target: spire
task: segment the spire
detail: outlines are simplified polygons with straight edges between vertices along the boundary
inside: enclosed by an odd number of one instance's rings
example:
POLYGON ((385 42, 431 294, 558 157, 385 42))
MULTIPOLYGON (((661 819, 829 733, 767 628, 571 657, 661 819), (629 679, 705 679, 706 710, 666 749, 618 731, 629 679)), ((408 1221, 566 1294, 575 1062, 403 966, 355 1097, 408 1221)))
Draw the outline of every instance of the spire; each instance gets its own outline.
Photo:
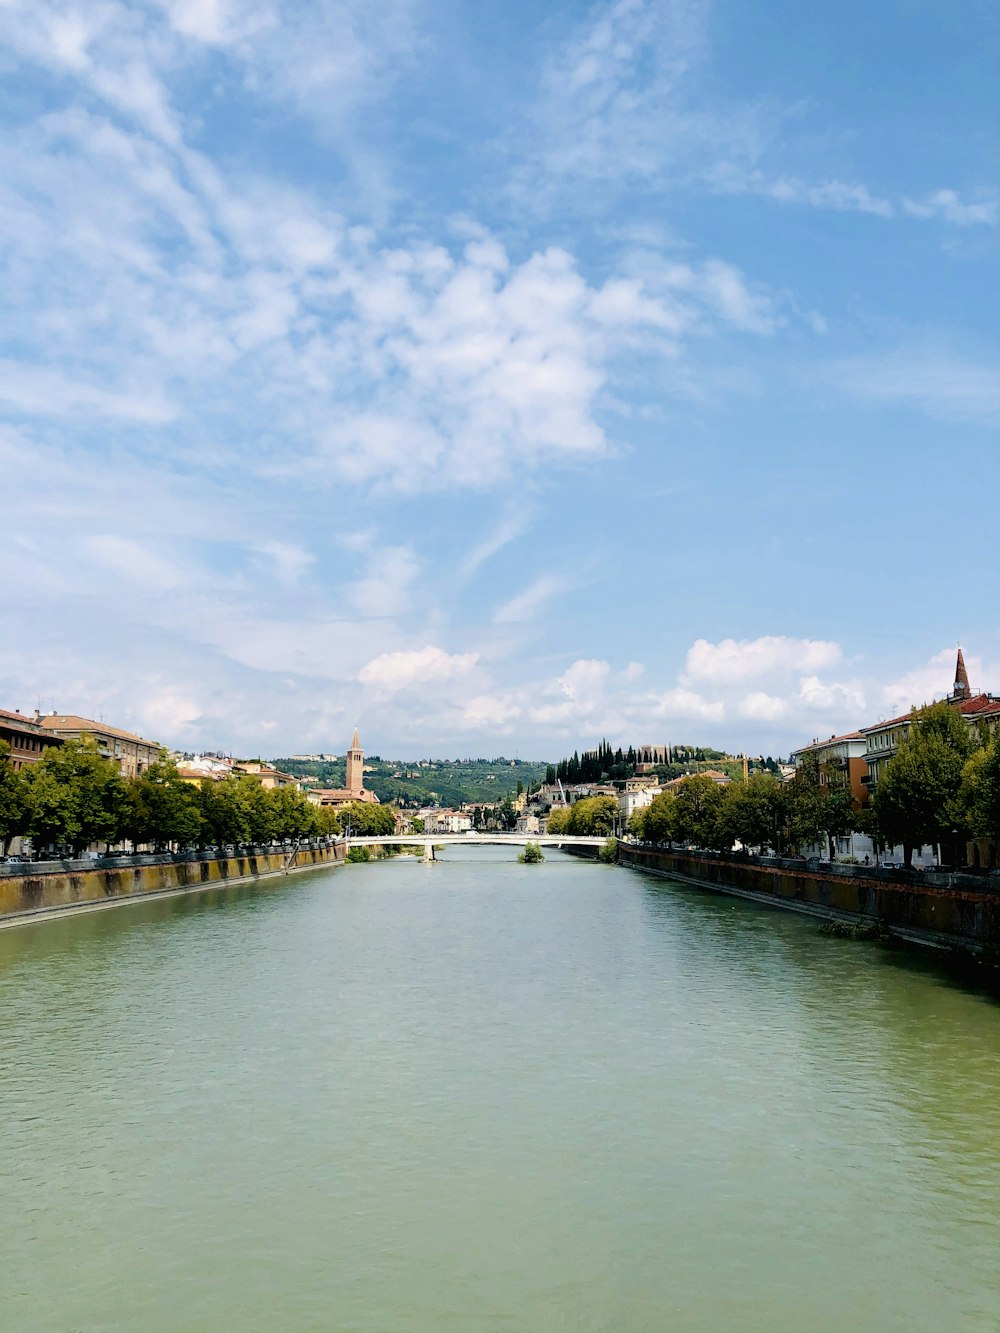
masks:
POLYGON ((360 748, 358 728, 355 726, 352 742, 350 748, 355 750, 360 748))
POLYGON ((953 693, 956 698, 963 699, 970 699, 972 692, 962 650, 960 646, 958 649, 953 693))

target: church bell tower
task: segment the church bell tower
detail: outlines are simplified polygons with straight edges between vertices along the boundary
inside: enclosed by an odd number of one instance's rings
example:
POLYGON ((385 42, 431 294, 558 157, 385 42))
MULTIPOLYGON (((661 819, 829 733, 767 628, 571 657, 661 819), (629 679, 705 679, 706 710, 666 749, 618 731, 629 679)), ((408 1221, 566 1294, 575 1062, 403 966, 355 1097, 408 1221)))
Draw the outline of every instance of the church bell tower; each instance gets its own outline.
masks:
POLYGON ((346 789, 353 794, 360 794, 364 784, 364 775, 363 752, 360 746, 357 727, 355 728, 351 745, 347 752, 346 759, 346 789))
POLYGON ((965 700, 971 698, 972 692, 962 650, 959 646, 957 657, 953 696, 957 700, 965 700))

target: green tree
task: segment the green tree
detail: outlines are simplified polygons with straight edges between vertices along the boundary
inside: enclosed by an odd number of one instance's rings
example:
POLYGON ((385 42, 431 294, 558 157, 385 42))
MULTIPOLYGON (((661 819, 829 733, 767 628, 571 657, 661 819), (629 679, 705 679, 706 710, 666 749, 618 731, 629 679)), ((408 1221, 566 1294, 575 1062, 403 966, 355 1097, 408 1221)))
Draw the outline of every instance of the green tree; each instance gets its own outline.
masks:
POLYGON ((964 766, 958 800, 960 823, 969 829, 974 836, 990 838, 1000 842, 1000 729, 994 731, 986 746, 974 752, 964 766))
POLYGON ((0 740, 0 854, 5 854, 12 838, 26 831, 29 811, 27 783, 20 771, 15 768, 10 758, 9 744, 0 740))
POLYGON ((974 749, 974 743, 962 715, 947 703, 939 702, 912 712, 909 730, 880 775, 873 797, 873 805, 880 828, 888 845, 903 844, 905 862, 910 865, 915 848, 928 844, 953 848, 957 854, 959 840, 967 830, 967 813, 962 800, 963 770, 974 749))
POLYGON ((699 847, 712 848, 718 846, 724 840, 720 818, 724 790, 712 778, 701 775, 694 775, 681 782, 677 788, 673 810, 673 839, 699 847))
POLYGON ((198 788, 196 799, 200 817, 200 838, 202 843, 223 846, 247 841, 249 837, 249 824, 247 807, 238 781, 231 776, 221 780, 203 780, 198 788))
POLYGON ((172 844, 187 846, 200 840, 202 821, 198 791, 179 777, 175 763, 163 759, 152 764, 128 784, 129 803, 128 832, 135 845, 152 843, 157 850, 162 850, 172 844))
POLYGON ((547 832, 553 834, 561 834, 570 832, 570 822, 571 812, 568 807, 556 807, 550 813, 547 820, 547 832))
POLYGON ((505 795, 497 806, 495 814, 497 825, 500 829, 509 831, 515 828, 517 820, 517 813, 509 797, 505 795))
POLYGON ((645 810, 637 813, 642 815, 641 835, 643 840, 656 844, 664 844, 673 841, 675 834, 676 798, 672 791, 659 793, 645 810))
POLYGON ((720 813, 721 822, 732 842, 738 841, 745 849, 763 852, 766 847, 778 848, 785 821, 786 809, 785 790, 770 772, 758 772, 752 775, 746 784, 734 782, 725 791, 720 813))
POLYGON ((340 832, 340 825, 335 810, 314 807, 302 793, 290 785, 273 789, 268 793, 274 832, 268 836, 296 839, 322 833, 340 832))
POLYGON ((42 759, 28 770, 28 829, 36 845, 43 847, 55 843, 69 843, 77 855, 92 843, 116 841, 122 834, 128 816, 128 799, 126 787, 115 764, 101 756, 95 743, 90 740, 74 740, 47 750, 42 759))
POLYGON ((349 829, 354 836, 387 836, 395 832, 396 822, 396 813, 393 807, 363 802, 352 802, 343 809, 340 816, 342 828, 349 829))
POLYGON ((617 798, 607 796, 584 798, 572 805, 569 812, 568 831, 579 836, 607 836, 613 834, 617 823, 619 810, 617 798))

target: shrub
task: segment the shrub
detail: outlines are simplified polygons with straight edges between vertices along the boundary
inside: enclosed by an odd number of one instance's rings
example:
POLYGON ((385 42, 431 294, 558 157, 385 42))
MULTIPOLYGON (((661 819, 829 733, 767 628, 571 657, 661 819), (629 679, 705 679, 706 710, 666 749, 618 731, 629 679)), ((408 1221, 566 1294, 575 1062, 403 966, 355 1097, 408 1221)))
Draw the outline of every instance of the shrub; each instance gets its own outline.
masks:
POLYGON ((537 864, 544 861, 544 857, 539 843, 528 842, 518 857, 519 864, 537 864))
POLYGON ((613 864, 617 863, 618 857, 618 844, 617 839, 613 837, 609 837, 600 849, 598 855, 598 859, 604 863, 613 864))

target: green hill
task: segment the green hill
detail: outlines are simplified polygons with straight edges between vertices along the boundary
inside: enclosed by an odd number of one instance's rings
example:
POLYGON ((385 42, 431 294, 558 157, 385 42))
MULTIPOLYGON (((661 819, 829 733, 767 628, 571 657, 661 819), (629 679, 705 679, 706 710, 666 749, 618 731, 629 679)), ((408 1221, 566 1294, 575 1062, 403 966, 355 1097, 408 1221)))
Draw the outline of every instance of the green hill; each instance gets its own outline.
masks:
MULTIPOLYGON (((391 761, 372 756, 365 759, 365 785, 384 802, 412 808, 432 804, 453 807, 469 802, 492 802, 516 794, 519 782, 526 789, 545 780, 547 762, 524 761, 502 757, 490 760, 478 759, 391 761)), ((278 758, 273 761, 283 771, 304 779, 313 779, 316 785, 341 788, 346 780, 344 759, 310 760, 278 758)))

